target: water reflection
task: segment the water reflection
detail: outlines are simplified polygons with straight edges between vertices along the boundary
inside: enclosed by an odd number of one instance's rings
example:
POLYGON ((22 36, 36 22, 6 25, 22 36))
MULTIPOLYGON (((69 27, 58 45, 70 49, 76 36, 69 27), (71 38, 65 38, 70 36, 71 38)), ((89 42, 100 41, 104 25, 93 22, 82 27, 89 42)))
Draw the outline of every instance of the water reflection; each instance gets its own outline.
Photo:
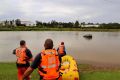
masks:
POLYGON ((120 32, 103 32, 102 35, 103 36, 115 38, 120 37, 119 34, 120 36, 120 32))

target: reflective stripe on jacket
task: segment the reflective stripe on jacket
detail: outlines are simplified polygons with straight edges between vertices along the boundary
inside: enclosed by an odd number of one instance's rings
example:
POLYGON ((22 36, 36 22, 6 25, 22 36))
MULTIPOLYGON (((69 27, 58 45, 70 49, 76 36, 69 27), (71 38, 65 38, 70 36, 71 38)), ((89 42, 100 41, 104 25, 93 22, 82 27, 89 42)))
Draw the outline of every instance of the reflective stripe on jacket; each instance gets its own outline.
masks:
POLYGON ((60 63, 59 58, 59 57, 56 50, 52 49, 47 49, 49 50, 43 50, 41 53, 41 62, 38 68, 40 68, 44 69, 42 71, 39 69, 39 73, 42 77, 43 75, 43 79, 55 79, 59 77, 59 71, 58 71, 60 63))

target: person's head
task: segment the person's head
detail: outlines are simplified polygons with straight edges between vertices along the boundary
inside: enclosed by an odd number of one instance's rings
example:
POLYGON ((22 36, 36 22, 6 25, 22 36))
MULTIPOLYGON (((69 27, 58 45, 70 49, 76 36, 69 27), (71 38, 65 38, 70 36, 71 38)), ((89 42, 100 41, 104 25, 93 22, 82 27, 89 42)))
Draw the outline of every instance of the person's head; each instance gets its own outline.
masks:
POLYGON ((23 40, 20 41, 20 46, 26 46, 26 42, 23 40))
POLYGON ((64 45, 64 42, 61 42, 61 45, 64 45))
POLYGON ((52 49, 53 47, 53 43, 52 39, 46 39, 44 45, 45 49, 52 49))

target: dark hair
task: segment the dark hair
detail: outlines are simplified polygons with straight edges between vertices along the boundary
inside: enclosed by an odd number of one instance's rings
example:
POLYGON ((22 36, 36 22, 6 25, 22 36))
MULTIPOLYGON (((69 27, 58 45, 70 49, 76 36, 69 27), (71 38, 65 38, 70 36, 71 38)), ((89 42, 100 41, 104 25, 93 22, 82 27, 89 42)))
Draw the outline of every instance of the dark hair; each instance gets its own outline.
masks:
POLYGON ((64 42, 61 42, 61 45, 64 45, 64 42))
POLYGON ((26 42, 23 40, 21 40, 20 43, 21 46, 25 45, 26 42))
POLYGON ((44 45, 45 49, 52 49, 53 47, 53 43, 52 39, 46 39, 44 45))

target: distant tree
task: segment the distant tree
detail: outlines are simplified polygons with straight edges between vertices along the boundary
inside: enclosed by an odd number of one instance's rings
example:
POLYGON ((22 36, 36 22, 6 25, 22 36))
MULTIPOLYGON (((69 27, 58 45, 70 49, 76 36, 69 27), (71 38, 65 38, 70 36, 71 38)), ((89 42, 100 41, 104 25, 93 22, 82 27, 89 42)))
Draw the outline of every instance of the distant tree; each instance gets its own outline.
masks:
POLYGON ((75 23, 75 27, 79 27, 79 21, 76 21, 75 23))
POLYGON ((47 27, 47 23, 45 22, 41 23, 43 24, 43 27, 47 27))
POLYGON ((90 23, 89 21, 88 25, 94 25, 94 23, 90 23))
POLYGON ((72 28, 73 26, 74 28, 74 23, 70 22, 68 23, 68 27, 72 28))
POLYGON ((104 23, 102 24, 100 24, 100 28, 107 29, 120 29, 120 24, 118 23, 106 23, 108 24, 104 23))
POLYGON ((10 21, 10 25, 12 26, 13 25, 13 21, 10 21))
POLYGON ((51 22, 48 22, 47 25, 47 27, 51 27, 51 22))
POLYGON ((36 26, 42 27, 43 25, 43 23, 39 21, 36 21, 36 26))
POLYGON ((15 26, 16 26, 15 20, 12 20, 12 25, 15 26))
POLYGON ((58 22, 58 27, 61 28, 63 27, 63 23, 62 22, 58 22))
POLYGON ((16 19, 15 22, 15 23, 17 26, 21 26, 21 20, 20 19, 16 19))
POLYGON ((8 24, 8 21, 6 21, 8 20, 4 21, 5 26, 9 25, 8 24))
POLYGON ((52 20, 51 23, 51 27, 58 27, 58 22, 54 20, 52 20))
POLYGON ((82 27, 85 27, 85 24, 87 23, 83 22, 81 24, 82 27))
POLYGON ((2 22, 1 24, 0 22, 0 29, 3 25, 2 22))

